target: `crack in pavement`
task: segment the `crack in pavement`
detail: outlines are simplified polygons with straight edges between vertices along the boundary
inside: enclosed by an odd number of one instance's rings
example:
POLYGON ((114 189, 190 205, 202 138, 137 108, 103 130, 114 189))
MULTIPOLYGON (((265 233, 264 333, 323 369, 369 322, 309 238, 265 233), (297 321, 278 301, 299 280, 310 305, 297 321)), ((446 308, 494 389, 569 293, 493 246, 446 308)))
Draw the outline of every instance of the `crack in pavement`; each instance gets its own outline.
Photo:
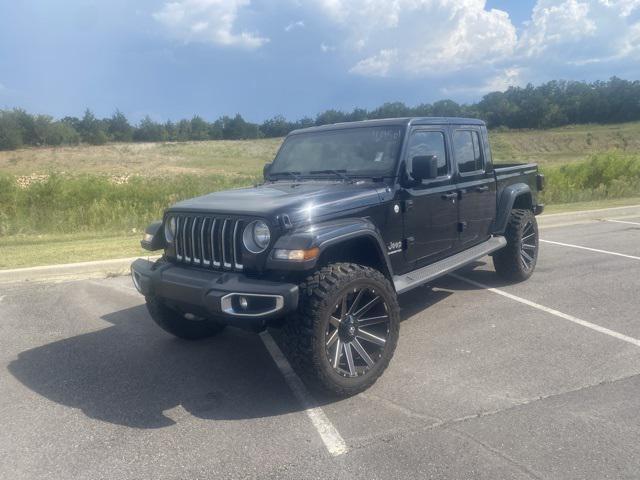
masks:
POLYGON ((363 437, 349 446, 351 452, 364 449, 382 443, 389 443, 395 440, 405 438, 413 434, 440 428, 450 430, 471 440, 492 453, 499 456, 520 469, 526 474, 535 479, 543 478, 537 474, 502 452, 486 444, 467 433, 455 428, 458 425, 471 420, 493 416, 548 400, 561 397, 566 395, 579 393, 587 390, 613 384, 634 378, 640 377, 640 373, 633 374, 588 385, 572 390, 568 390, 534 398, 523 402, 517 403, 505 408, 482 412, 445 420, 423 414, 392 401, 373 394, 361 394, 363 397, 379 401, 410 418, 432 421, 437 420, 432 423, 414 428, 401 428, 386 432, 363 437))

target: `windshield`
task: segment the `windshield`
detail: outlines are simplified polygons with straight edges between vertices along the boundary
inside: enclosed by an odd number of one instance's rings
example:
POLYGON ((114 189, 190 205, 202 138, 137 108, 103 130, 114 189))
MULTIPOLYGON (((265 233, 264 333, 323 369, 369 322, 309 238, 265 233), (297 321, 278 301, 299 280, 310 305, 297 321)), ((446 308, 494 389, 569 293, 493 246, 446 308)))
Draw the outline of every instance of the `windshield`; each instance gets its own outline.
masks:
POLYGON ((295 134, 286 139, 274 161, 270 172, 271 176, 291 172, 301 175, 319 173, 327 173, 331 170, 344 172, 348 175, 377 176, 385 176, 392 175, 402 143, 404 126, 382 126, 381 127, 347 128, 340 130, 295 134))

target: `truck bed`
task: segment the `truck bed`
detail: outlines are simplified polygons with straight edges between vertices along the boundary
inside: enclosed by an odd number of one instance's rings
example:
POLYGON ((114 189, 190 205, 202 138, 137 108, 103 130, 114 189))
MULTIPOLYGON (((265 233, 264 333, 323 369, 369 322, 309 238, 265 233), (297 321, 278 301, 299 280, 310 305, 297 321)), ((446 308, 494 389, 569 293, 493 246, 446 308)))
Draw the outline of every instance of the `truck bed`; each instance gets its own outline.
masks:
POLYGON ((496 180, 497 194, 499 199, 504 189, 512 185, 524 183, 528 185, 532 194, 533 205, 537 205, 537 193, 541 186, 538 182, 538 165, 535 163, 520 164, 515 163, 511 164, 501 164, 494 167, 494 175, 496 180))

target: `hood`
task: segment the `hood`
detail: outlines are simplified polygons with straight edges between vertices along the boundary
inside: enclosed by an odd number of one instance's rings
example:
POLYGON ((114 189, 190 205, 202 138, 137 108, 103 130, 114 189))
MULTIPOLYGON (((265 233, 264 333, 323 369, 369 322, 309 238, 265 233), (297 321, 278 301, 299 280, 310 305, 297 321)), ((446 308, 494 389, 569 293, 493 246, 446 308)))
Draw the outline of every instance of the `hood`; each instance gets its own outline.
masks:
POLYGON ((330 215, 347 210, 366 207, 380 202, 379 190, 383 190, 384 186, 379 183, 361 181, 354 183, 327 181, 315 181, 293 182, 281 181, 253 187, 222 191, 182 201, 171 207, 169 211, 201 212, 273 218, 278 215, 288 214, 293 223, 330 215))

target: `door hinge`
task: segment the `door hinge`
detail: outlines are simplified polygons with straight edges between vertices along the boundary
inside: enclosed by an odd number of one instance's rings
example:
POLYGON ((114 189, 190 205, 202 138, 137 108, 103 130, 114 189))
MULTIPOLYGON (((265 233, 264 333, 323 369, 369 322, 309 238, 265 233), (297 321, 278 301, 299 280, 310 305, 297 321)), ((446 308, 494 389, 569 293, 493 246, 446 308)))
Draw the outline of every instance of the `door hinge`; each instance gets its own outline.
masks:
POLYGON ((458 232, 462 233, 463 232, 467 229, 468 225, 469 224, 465 221, 460 221, 462 222, 458 222, 458 232))
POLYGON ((415 242, 415 238, 413 237, 409 237, 403 240, 403 250, 408 250, 415 242))
POLYGON ((414 201, 412 200, 404 200, 403 203, 403 212, 406 212, 412 209, 414 205, 414 201))

